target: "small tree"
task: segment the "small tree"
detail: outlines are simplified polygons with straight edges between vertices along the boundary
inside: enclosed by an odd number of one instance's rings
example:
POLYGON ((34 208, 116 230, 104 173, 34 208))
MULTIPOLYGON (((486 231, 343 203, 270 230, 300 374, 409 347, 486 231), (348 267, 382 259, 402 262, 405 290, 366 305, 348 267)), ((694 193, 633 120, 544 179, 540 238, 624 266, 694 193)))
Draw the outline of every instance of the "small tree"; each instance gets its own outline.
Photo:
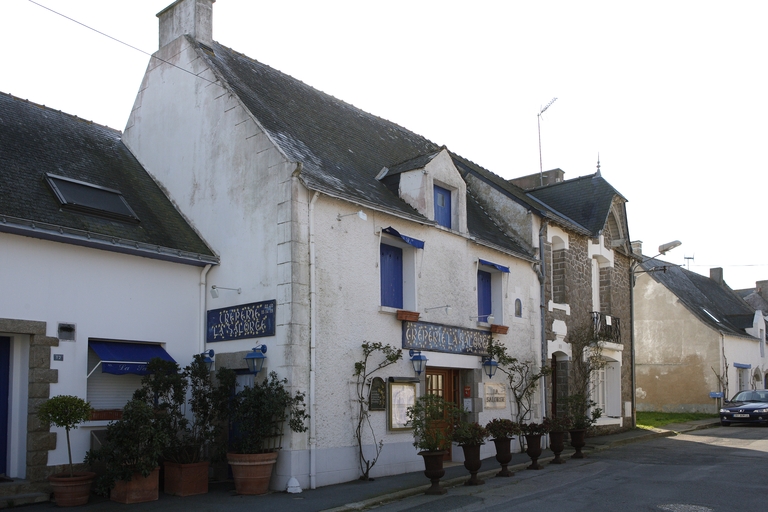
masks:
POLYGON ((567 413, 571 418, 575 429, 590 428, 602 414, 602 410, 595 407, 596 403, 591 398, 591 389, 595 372, 604 368, 607 364, 602 355, 602 346, 597 337, 591 324, 587 324, 572 329, 566 338, 571 347, 571 372, 570 393, 564 402, 567 413))
POLYGON ((91 411, 91 407, 88 402, 78 397, 69 395, 59 395, 49 399, 38 407, 38 417, 41 422, 49 426, 53 425, 65 428, 69 462, 69 476, 73 478, 74 472, 72 460, 70 438, 70 430, 78 428, 78 425, 90 419, 91 411))
POLYGON ((376 434, 370 420, 369 404, 372 375, 376 372, 402 359, 402 351, 395 347, 377 342, 373 343, 365 342, 362 344, 363 358, 355 363, 356 391, 355 399, 357 410, 357 423, 354 435, 358 444, 359 462, 361 473, 360 480, 370 481, 370 471, 377 461, 383 448, 383 440, 376 441, 376 434), (363 450, 363 438, 365 431, 369 431, 374 441, 375 454, 371 459, 367 459, 363 450), (378 353, 384 358, 375 366, 369 367, 370 358, 378 353))
POLYGON ((515 401, 517 411, 516 418, 517 423, 522 423, 532 409, 532 401, 540 379, 552 371, 547 367, 539 369, 533 360, 522 361, 508 355, 506 347, 491 340, 489 344, 488 352, 498 363, 498 370, 506 375, 509 388, 515 401))

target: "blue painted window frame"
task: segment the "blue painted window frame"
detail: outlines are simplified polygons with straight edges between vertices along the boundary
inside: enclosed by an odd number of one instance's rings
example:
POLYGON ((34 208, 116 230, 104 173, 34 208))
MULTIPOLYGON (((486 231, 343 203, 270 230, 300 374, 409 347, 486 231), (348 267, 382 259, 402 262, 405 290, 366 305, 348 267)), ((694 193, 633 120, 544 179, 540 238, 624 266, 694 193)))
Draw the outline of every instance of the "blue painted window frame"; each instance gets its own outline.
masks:
POLYGON ((403 249, 382 243, 380 245, 380 270, 381 292, 381 305, 385 307, 390 307, 399 309, 403 309, 403 249))
POLYGON ((452 227, 451 222, 452 218, 451 199, 451 194, 450 190, 444 188, 434 184, 434 212, 435 222, 440 225, 450 229, 452 227))
POLYGON ((491 290, 492 276, 490 272, 478 270, 477 275, 478 310, 478 321, 487 322, 487 317, 492 314, 492 295, 491 290))

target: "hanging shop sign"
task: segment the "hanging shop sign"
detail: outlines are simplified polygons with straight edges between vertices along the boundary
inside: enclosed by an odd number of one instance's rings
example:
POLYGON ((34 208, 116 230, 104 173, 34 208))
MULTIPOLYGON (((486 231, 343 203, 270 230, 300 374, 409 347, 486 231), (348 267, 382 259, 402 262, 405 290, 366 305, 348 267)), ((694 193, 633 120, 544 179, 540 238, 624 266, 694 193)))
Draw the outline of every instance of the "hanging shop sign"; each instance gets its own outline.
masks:
POLYGON ((468 329, 425 322, 402 321, 402 348, 406 349, 425 350, 440 352, 460 354, 484 356, 488 355, 487 350, 492 338, 491 332, 474 329, 468 329))
POLYGON ((207 343, 214 342, 271 336, 275 336, 275 322, 276 300, 257 302, 207 311, 207 343))

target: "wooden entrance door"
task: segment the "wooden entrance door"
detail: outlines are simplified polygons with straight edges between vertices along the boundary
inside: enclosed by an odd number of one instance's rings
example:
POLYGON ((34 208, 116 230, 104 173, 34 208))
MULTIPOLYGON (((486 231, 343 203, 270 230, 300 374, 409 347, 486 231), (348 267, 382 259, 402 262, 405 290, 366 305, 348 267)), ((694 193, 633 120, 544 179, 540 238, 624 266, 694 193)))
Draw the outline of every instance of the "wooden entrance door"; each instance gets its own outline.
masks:
MULTIPOLYGON (((459 370, 440 368, 430 368, 428 367, 426 371, 426 393, 433 394, 438 396, 449 402, 453 402, 457 407, 460 405, 459 398, 459 370)), ((447 455, 443 459, 450 461, 452 458, 451 448, 449 444, 447 455)), ((438 426, 446 431, 449 427, 448 422, 444 422, 438 426)))

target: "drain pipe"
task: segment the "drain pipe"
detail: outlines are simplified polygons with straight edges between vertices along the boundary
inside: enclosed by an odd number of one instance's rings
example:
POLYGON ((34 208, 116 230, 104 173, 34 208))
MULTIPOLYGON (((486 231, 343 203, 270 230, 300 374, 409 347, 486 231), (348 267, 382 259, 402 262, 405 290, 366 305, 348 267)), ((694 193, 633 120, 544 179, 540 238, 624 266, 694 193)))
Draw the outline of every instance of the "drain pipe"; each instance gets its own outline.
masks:
POLYGON ((310 413, 309 428, 309 442, 310 446, 309 457, 309 467, 310 489, 316 489, 316 411, 315 404, 316 330, 316 313, 317 309, 316 300, 316 277, 314 211, 314 206, 320 194, 315 192, 309 204, 308 210, 309 246, 309 259, 310 317, 310 360, 308 404, 310 413))
POLYGON ((212 265, 208 264, 201 270, 200 281, 200 291, 199 308, 200 312, 199 319, 199 341, 200 343, 198 353, 205 351, 206 337, 206 305, 207 275, 212 265))
MULTIPOLYGON (((541 356, 541 367, 542 371, 546 367, 547 355, 546 322, 546 315, 547 307, 545 290, 546 288, 546 263, 545 250, 546 230, 548 223, 546 219, 542 219, 542 223, 539 230, 539 248, 540 266, 538 274, 538 278, 540 283, 540 302, 541 356)), ((542 418, 546 417, 547 397, 547 380, 546 376, 542 376, 542 398, 541 402, 542 410, 542 418)))

